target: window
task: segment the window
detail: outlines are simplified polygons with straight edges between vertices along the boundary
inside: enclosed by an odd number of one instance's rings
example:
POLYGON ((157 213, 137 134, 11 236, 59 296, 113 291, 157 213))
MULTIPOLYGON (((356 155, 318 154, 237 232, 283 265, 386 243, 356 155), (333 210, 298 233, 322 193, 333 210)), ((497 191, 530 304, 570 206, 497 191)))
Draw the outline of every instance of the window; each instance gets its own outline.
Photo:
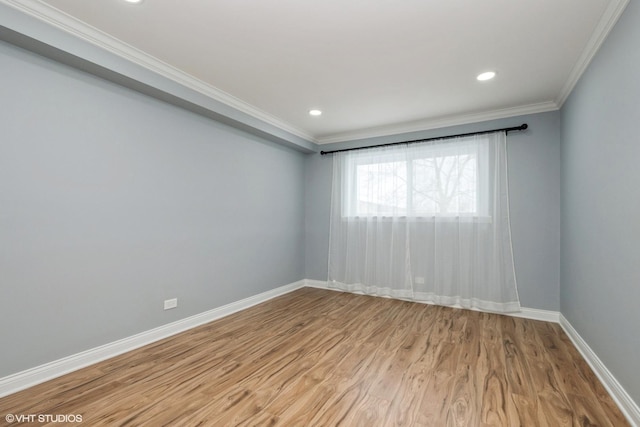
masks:
POLYGON ((397 216, 426 217, 469 216, 488 216, 488 141, 482 137, 470 141, 454 142, 441 142, 436 144, 351 152, 344 160, 343 166, 344 217, 397 216))

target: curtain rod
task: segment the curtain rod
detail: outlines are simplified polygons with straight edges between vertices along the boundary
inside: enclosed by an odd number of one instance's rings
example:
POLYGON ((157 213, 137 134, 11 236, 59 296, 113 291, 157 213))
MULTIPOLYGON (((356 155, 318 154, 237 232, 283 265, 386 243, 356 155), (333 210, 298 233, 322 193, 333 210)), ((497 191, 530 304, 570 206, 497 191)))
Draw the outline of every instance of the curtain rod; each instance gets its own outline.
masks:
POLYGON ((371 148, 391 146, 405 144, 410 144, 438 140, 442 140, 468 136, 479 135, 503 131, 507 133, 511 131, 522 131, 527 129, 528 125, 525 123, 520 126, 474 132, 452 135, 405 141, 368 146, 327 151, 321 151, 320 154, 324 155, 341 152, 360 150, 371 148))

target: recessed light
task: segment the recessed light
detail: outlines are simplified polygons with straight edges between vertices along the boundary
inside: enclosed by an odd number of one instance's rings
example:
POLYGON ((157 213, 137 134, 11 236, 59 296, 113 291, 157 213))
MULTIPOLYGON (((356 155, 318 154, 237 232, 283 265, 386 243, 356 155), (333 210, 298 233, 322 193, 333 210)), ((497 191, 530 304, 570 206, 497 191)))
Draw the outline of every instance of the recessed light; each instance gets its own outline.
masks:
POLYGON ((489 72, 484 72, 480 74, 477 76, 477 80, 482 81, 486 81, 492 79, 496 76, 496 73, 493 71, 487 71, 489 72))
POLYGON ((142 2, 144 0, 124 0, 125 2, 133 4, 138 4, 142 2))
POLYGON ((309 112, 310 115, 313 116, 318 116, 322 115, 322 111, 317 109, 311 109, 309 112))

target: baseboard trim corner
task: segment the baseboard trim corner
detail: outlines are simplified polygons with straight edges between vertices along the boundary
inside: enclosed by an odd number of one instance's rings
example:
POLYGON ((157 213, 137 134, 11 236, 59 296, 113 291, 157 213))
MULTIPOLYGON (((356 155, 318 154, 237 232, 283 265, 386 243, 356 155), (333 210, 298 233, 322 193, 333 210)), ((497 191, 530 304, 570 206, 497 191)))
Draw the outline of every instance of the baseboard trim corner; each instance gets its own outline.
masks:
POLYGON ((307 287, 317 288, 321 289, 325 289, 334 290, 330 288, 329 289, 327 281, 308 279, 304 279, 304 286, 307 287))
POLYGON ((305 280, 301 280, 220 307, 170 323, 132 336, 53 361, 0 379, 0 398, 61 376, 160 340, 229 315, 301 288, 305 286, 305 280))
POLYGON ((538 309, 523 307, 521 307, 521 311, 512 313, 504 313, 513 317, 519 317, 533 320, 546 321, 546 322, 559 323, 560 314, 558 311, 554 311, 538 309))
POLYGON ((612 398, 616 403, 631 425, 636 426, 640 426, 640 407, 631 397, 581 336, 564 316, 560 313, 559 320, 560 325, 592 369, 612 398))

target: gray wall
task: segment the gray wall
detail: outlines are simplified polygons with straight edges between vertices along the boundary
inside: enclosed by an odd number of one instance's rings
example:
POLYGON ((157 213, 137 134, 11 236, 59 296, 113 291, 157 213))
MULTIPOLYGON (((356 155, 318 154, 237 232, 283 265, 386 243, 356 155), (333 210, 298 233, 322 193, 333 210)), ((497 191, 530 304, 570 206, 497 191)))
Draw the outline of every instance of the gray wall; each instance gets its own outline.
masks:
POLYGON ((0 377, 67 356, 296 281, 304 278, 304 155, 65 66, 0 42, 0 311, 0 377), (163 312, 163 300, 178 297, 179 308, 163 312))
POLYGON ((632 0, 562 109, 562 195, 561 312, 581 335, 636 402, 640 402, 640 374, 638 358, 640 351, 640 312, 638 305, 640 294, 640 140, 638 133, 640 118, 640 3, 632 0))
MULTIPOLYGON (((531 127, 525 132, 509 133, 508 148, 512 236, 519 294, 524 307, 559 311, 560 207, 560 112, 550 112, 417 133, 326 145, 321 148, 327 150, 443 135, 470 132, 477 130, 516 126, 526 122, 531 127)), ((327 280, 327 260, 332 161, 331 156, 308 155, 306 162, 306 217, 305 228, 306 278, 318 280, 327 280)))
MULTIPOLYGON (((331 156, 304 155, 0 42, 0 335, 0 377, 113 341, 301 279, 326 280, 331 176, 331 156), (179 308, 163 312, 162 300, 179 297, 179 308)), ((325 150, 528 123, 530 130, 509 135, 512 230, 520 296, 523 306, 561 311, 636 401, 640 401, 640 376, 635 368, 640 350, 638 302, 640 298, 640 264, 638 260, 640 233, 640 166, 640 145, 631 128, 639 121, 640 69, 640 5, 632 1, 560 113, 553 112, 391 137, 322 146, 325 150)))

